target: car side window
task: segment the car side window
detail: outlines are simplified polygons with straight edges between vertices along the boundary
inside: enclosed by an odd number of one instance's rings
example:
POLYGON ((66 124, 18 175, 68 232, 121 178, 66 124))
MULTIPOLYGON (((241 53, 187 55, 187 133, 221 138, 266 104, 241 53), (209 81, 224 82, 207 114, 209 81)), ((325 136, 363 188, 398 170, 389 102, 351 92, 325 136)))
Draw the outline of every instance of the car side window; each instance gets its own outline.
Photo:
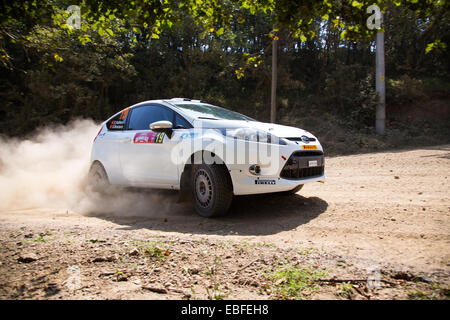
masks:
POLYGON ((120 112, 120 113, 107 122, 107 129, 113 131, 120 131, 125 129, 128 112, 129 111, 129 107, 120 112))
POLYGON ((192 125, 177 113, 175 113, 175 120, 174 129, 185 129, 192 128, 192 125))
POLYGON ((151 123, 164 120, 172 122, 174 117, 174 112, 171 110, 162 106, 154 105, 144 106, 134 108, 131 113, 128 129, 131 130, 148 130, 151 123))

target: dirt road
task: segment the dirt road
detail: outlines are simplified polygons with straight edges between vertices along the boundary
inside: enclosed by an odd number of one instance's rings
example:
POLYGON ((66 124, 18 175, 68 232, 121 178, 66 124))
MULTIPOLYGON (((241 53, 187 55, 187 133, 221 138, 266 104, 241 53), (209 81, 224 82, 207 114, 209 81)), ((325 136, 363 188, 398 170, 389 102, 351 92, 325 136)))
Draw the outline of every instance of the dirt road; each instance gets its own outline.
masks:
POLYGON ((326 183, 308 184, 295 196, 268 195, 239 197, 234 203, 230 215, 219 219, 209 220, 198 217, 187 204, 175 204, 176 195, 164 194, 158 200, 145 203, 153 214, 136 216, 124 209, 122 215, 81 214, 63 209, 30 208, 0 213, 0 298, 27 299, 46 298, 55 299, 80 298, 109 299, 126 298, 173 299, 266 299, 275 298, 377 299, 392 298, 396 299, 425 298, 449 299, 450 277, 450 145, 411 150, 326 158, 326 183))

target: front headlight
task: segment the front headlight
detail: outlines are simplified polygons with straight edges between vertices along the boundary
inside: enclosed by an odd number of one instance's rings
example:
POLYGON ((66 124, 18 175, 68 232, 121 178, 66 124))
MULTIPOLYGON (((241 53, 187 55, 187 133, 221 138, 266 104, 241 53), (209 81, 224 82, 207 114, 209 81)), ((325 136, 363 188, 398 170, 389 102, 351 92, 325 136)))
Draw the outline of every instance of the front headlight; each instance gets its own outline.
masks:
POLYGON ((264 131, 254 129, 250 128, 239 128, 235 129, 218 129, 224 136, 231 138, 255 142, 274 144, 286 145, 287 143, 283 139, 271 134, 264 131))

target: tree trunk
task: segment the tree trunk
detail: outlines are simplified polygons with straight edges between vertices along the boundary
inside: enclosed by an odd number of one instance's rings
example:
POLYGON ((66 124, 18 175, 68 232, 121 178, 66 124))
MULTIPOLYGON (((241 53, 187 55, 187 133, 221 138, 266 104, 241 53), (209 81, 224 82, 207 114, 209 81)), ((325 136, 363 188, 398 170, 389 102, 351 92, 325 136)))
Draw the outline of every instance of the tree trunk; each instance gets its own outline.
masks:
POLYGON ((271 108, 270 121, 273 123, 277 122, 276 121, 276 100, 277 78, 277 54, 278 40, 273 40, 272 45, 272 77, 271 98, 271 108))
POLYGON ((378 101, 376 111, 376 132, 379 134, 385 134, 385 117, 386 119, 385 110, 385 72, 384 39, 384 32, 377 32, 376 49, 376 91, 378 95, 378 101))

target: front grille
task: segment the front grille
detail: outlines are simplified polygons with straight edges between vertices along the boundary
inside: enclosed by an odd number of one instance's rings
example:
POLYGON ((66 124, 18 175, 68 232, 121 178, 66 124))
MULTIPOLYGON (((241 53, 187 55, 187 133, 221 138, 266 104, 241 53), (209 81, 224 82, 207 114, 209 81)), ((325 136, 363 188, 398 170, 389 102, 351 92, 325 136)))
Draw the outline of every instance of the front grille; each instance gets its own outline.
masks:
POLYGON ((279 177, 286 179, 291 179, 295 180, 299 179, 310 178, 323 175, 324 171, 324 157, 322 152, 318 151, 299 151, 293 153, 286 163, 281 172, 279 177), (309 167, 309 161, 313 161, 317 161, 317 166, 313 167, 309 167))
POLYGON ((309 178, 323 175, 324 169, 323 165, 320 167, 303 168, 297 169, 290 169, 284 168, 282 171, 280 176, 285 179, 298 179, 309 178))
POLYGON ((293 153, 292 156, 299 157, 314 156, 318 156, 323 155, 323 152, 321 151, 297 151, 293 153))

